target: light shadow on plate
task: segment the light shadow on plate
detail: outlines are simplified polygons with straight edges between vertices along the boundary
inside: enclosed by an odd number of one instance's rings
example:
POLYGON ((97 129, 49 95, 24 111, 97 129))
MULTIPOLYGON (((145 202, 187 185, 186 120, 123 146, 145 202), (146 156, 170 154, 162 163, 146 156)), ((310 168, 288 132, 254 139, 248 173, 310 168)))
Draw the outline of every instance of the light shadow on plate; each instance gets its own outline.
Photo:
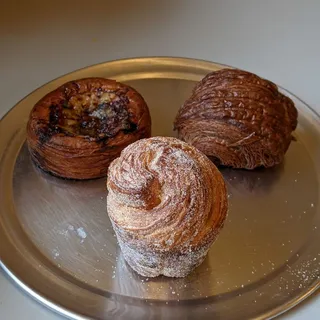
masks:
MULTIPOLYGON (((182 278, 172 278, 163 276, 153 277, 144 277, 135 272, 127 263, 120 251, 118 257, 115 272, 113 285, 116 287, 114 291, 121 292, 121 295, 130 296, 135 296, 142 299, 150 299, 160 301, 166 301, 172 304, 178 303, 179 304, 189 303, 192 301, 196 301, 212 294, 209 289, 208 283, 201 281, 203 275, 211 273, 210 261, 207 257, 202 264, 187 276, 182 278)), ((210 281, 215 282, 211 278, 210 281)))
POLYGON ((272 168, 258 168, 254 170, 235 169, 227 168, 219 168, 219 169, 228 185, 232 186, 232 189, 244 195, 249 194, 249 195, 262 194, 268 193, 273 187, 279 179, 284 169, 284 163, 279 165, 272 168))

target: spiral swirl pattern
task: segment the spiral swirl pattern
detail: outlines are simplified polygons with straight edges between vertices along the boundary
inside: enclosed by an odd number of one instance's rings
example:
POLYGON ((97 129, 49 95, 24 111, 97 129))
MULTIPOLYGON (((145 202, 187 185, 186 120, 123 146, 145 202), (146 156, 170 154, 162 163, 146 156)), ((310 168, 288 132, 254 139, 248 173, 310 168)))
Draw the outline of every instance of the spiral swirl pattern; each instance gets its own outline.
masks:
POLYGON ((180 109, 175 120, 175 128, 178 132, 178 137, 196 147, 214 160, 216 164, 239 168, 253 169, 260 166, 271 167, 281 163, 292 139, 291 133, 297 127, 297 111, 292 100, 280 93, 276 85, 269 81, 261 78, 254 74, 240 70, 232 69, 223 69, 209 74, 196 85, 191 96, 180 109))
POLYGON ((203 261, 210 246, 217 236, 226 216, 227 206, 226 187, 221 174, 208 158, 195 148, 175 138, 163 137, 155 137, 137 141, 123 150, 120 157, 113 161, 109 168, 107 187, 109 191, 107 201, 108 214, 112 222, 121 248, 127 262, 139 273, 146 276, 156 276, 162 274, 169 276, 184 276, 203 261))

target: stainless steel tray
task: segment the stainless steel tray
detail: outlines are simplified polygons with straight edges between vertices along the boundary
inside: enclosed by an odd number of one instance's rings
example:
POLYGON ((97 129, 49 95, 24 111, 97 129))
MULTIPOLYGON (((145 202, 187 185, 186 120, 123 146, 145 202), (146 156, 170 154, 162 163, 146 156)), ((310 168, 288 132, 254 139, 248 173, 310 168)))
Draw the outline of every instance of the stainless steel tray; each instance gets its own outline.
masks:
POLYGON ((0 126, 0 254, 2 267, 24 289, 47 306, 71 318, 120 319, 196 319, 265 319, 279 314, 300 302, 319 287, 320 265, 320 206, 319 202, 320 160, 320 123, 318 115, 296 97, 284 90, 294 101, 299 111, 299 125, 295 134, 297 141, 292 143, 282 165, 274 169, 250 171, 222 169, 229 191, 230 211, 225 226, 204 263, 185 279, 170 279, 166 278, 146 279, 137 275, 124 263, 106 213, 106 202, 105 179, 84 182, 66 181, 48 175, 33 166, 25 145, 25 127, 29 112, 35 102, 45 94, 68 80, 90 76, 101 76, 113 78, 131 85, 142 93, 150 107, 153 121, 153 135, 173 135, 172 125, 177 109, 190 93, 195 81, 199 80, 209 71, 219 69, 221 65, 197 60, 174 58, 141 58, 110 62, 86 68, 64 76, 49 83, 32 93, 16 105, 2 120, 0 126))

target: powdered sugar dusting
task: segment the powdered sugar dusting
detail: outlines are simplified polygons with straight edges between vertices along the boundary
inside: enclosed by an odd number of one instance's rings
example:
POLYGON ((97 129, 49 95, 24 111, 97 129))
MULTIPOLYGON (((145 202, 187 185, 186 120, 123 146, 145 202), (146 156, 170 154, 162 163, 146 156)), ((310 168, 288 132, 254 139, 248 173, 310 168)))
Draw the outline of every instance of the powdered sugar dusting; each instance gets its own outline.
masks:
POLYGON ((309 285, 310 282, 314 280, 319 278, 320 272, 320 261, 317 261, 317 260, 316 256, 315 258, 308 260, 302 262, 298 267, 294 268, 289 268, 289 270, 290 274, 294 276, 294 278, 293 282, 298 282, 299 284, 299 288, 300 288, 305 285, 309 285))
POLYGON ((122 241, 121 238, 117 238, 123 255, 125 259, 133 269, 141 275, 147 277, 156 277, 162 274, 169 277, 184 277, 190 273, 195 268, 202 263, 206 256, 208 251, 208 246, 202 248, 197 251, 191 251, 184 254, 170 252, 164 253, 159 253, 147 250, 143 247, 135 248, 130 247, 130 246, 122 241))
POLYGON ((80 238, 83 239, 87 238, 87 235, 83 227, 81 227, 77 229, 77 233, 80 238))
POLYGON ((68 225, 67 229, 70 231, 74 231, 75 230, 74 226, 70 225, 68 225))
POLYGON ((157 137, 138 141, 130 145, 122 152, 121 157, 115 160, 109 168, 108 183, 108 213, 116 226, 115 230, 119 242, 123 242, 122 248, 127 260, 144 274, 152 273, 163 274, 185 274, 184 269, 203 259, 210 245, 216 237, 225 219, 227 198, 224 182, 220 173, 208 158, 192 147, 175 138, 166 138, 157 137), (173 248, 177 252, 176 259, 180 253, 184 255, 184 261, 173 263, 174 256, 169 254, 173 248), (156 267, 148 267, 147 272, 142 270, 142 259, 145 265, 151 265, 147 262, 153 257, 157 261, 151 264, 156 267), (166 262, 171 261, 172 271, 166 262), (135 245, 124 245, 128 241, 135 245), (134 241, 129 239, 135 239, 138 234, 140 238, 134 241), (148 257, 147 251, 151 252, 148 257))
POLYGON ((56 259, 60 256, 60 253, 58 249, 54 249, 52 250, 53 258, 56 259))

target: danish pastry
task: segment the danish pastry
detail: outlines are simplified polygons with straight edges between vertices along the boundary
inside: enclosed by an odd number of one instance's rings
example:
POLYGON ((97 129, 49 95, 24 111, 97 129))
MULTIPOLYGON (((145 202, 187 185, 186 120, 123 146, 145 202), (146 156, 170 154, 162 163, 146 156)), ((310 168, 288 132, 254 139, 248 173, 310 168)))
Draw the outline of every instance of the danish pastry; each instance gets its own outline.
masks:
POLYGON ((112 80, 101 78, 85 78, 66 83, 42 98, 32 109, 27 126, 27 142, 33 160, 42 169, 60 177, 74 179, 89 179, 102 177, 106 175, 108 166, 112 160, 119 156, 121 150, 131 143, 139 139, 149 137, 151 133, 151 121, 148 107, 142 96, 135 90, 128 86, 112 80))

